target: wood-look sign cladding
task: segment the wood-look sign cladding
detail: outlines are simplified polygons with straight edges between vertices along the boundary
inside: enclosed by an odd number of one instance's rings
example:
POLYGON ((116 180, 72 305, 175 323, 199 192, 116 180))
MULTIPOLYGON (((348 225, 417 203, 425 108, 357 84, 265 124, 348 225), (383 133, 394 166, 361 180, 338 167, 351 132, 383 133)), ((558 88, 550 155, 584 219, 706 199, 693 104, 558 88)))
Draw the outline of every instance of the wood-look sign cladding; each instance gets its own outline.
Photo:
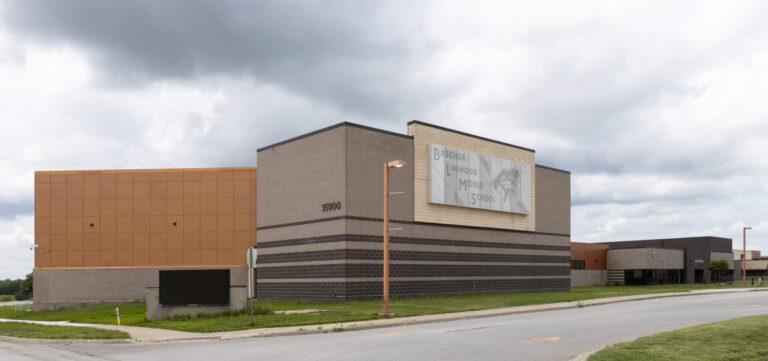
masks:
POLYGON ((245 250, 256 243, 256 167, 197 169, 35 172, 35 268, 221 266, 245 265, 245 250))
POLYGON ((429 189, 428 185, 429 177, 429 144, 438 144, 526 164, 533 170, 535 166, 535 153, 532 151, 488 141, 417 123, 411 123, 408 128, 409 135, 413 136, 414 148, 414 220, 418 222, 426 222, 529 231, 535 231, 535 201, 536 191, 535 172, 530 172, 530 202, 531 208, 529 214, 513 214, 487 210, 466 208, 447 205, 428 203, 429 189))

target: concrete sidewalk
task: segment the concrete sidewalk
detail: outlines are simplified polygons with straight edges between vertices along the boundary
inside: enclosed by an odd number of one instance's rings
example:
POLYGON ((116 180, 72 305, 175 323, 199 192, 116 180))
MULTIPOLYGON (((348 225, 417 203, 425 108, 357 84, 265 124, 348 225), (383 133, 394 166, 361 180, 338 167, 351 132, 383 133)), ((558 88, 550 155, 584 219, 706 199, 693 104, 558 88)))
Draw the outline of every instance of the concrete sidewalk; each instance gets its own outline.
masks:
POLYGON ((492 309, 396 318, 356 321, 326 324, 252 329, 224 332, 196 333, 145 327, 96 324, 71 323, 64 321, 53 322, 47 321, 35 321, 0 319, 0 322, 22 322, 39 324, 89 327, 127 332, 135 342, 170 342, 188 340, 224 340, 257 337, 264 337, 333 332, 342 330, 346 331, 385 327, 486 317, 520 313, 537 312, 593 306, 623 302, 673 297, 704 295, 726 293, 768 291, 768 288, 746 288, 742 289, 700 290, 686 292, 638 295, 595 299, 567 302, 492 309))
POLYGON ((19 305, 28 303, 32 303, 32 300, 22 300, 20 301, 6 301, 0 302, 0 307, 7 306, 19 305))

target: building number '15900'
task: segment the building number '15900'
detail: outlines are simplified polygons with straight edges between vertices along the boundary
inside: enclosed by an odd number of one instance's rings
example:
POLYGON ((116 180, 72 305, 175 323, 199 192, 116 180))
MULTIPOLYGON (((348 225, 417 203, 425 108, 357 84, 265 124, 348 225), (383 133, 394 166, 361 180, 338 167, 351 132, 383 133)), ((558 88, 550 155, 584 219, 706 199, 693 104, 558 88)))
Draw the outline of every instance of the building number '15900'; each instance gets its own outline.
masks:
POLYGON ((327 212, 331 211, 340 210, 341 208, 341 203, 342 202, 339 201, 335 202, 331 202, 322 204, 322 208, 323 212, 327 212))

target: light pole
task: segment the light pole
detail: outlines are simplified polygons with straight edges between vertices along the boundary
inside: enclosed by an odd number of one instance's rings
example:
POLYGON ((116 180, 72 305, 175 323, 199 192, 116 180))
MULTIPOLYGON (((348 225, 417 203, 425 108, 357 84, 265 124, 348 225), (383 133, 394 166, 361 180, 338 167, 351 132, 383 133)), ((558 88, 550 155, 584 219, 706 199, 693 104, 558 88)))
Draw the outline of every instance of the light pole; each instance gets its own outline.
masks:
POLYGON ((742 282, 742 287, 746 287, 746 263, 747 259, 746 252, 746 230, 751 229, 753 228, 751 227, 743 227, 743 242, 742 267, 742 273, 743 277, 742 282))
POLYGON ((389 194, 389 168, 400 168, 406 165, 404 160, 393 160, 384 163, 384 185, 383 208, 383 308, 381 314, 386 315, 390 314, 389 307, 389 194))

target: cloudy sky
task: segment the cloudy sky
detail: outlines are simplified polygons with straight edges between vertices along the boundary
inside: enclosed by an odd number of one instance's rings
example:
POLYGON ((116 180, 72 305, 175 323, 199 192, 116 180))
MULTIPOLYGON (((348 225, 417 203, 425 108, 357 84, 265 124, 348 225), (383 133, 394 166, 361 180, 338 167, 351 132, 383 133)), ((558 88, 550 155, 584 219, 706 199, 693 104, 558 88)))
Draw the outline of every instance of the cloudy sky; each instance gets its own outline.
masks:
POLYGON ((0 275, 0 279, 22 277, 32 269, 34 170, 240 166, 257 164, 256 148, 345 120, 403 133, 409 120, 416 119, 536 149, 538 163, 572 171, 572 240, 589 242, 702 235, 729 237, 741 248, 741 226, 751 225, 747 247, 768 253, 768 24, 768 3, 758 1, 582 2, 318 1, 20 1, 0 1, 0 275))

